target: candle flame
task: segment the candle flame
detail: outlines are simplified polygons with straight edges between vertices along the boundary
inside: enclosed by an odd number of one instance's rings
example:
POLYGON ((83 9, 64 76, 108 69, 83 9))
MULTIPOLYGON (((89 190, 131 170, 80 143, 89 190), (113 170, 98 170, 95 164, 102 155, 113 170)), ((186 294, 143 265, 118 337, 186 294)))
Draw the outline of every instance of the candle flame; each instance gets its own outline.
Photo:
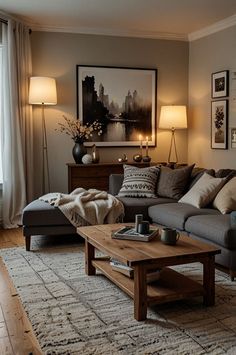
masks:
POLYGON ((142 135, 140 133, 139 138, 139 140, 142 140, 142 135))

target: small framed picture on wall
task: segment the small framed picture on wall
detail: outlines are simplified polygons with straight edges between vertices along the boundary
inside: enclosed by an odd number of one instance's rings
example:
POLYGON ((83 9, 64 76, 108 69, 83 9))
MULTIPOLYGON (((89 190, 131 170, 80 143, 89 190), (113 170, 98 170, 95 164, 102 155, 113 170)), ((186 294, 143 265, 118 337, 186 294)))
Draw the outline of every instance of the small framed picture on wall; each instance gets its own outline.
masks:
POLYGON ((218 101, 212 101, 211 104, 211 148, 214 149, 227 149, 228 147, 228 100, 222 100, 218 101))
POLYGON ((236 149, 236 128, 231 128, 231 148, 236 149))
POLYGON ((212 89, 212 98, 219 98, 226 97, 228 96, 229 86, 229 71, 227 70, 219 72, 217 72, 212 74, 212 81, 211 85, 212 89))

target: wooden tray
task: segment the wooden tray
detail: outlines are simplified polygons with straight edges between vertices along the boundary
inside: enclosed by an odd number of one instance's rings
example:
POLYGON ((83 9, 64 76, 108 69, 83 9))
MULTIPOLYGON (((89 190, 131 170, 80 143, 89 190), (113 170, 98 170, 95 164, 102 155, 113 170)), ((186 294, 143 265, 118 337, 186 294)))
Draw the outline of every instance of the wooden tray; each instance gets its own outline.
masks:
POLYGON ((119 230, 112 233, 112 235, 111 235, 113 239, 130 240, 139 241, 143 241, 147 242, 151 240, 156 236, 158 235, 159 231, 158 229, 150 229, 150 232, 147 234, 140 234, 136 232, 133 226, 127 226, 123 227, 119 230))

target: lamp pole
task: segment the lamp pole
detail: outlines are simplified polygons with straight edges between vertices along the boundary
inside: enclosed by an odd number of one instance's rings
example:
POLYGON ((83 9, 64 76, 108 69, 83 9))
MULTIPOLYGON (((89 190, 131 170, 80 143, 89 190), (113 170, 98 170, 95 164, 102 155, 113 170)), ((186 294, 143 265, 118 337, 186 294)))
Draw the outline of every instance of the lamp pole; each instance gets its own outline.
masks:
POLYGON ((174 149, 176 161, 172 163, 178 163, 178 158, 176 146, 175 133, 175 129, 173 126, 171 129, 171 140, 169 153, 168 158, 168 163, 170 163, 171 152, 172 150, 172 146, 174 146, 174 149))
POLYGON ((42 161, 41 159, 42 165, 42 181, 41 185, 43 194, 51 191, 50 183, 49 166, 47 144, 47 137, 45 117, 45 105, 56 105, 57 101, 56 82, 54 78, 46 77, 30 77, 29 94, 29 104, 36 105, 41 105, 42 109, 42 161))
POLYGON ((44 103, 42 103, 42 141, 43 139, 42 148, 42 156, 43 160, 42 165, 42 187, 43 193, 44 195, 46 191, 46 187, 50 192, 50 184, 49 165, 48 159, 47 140, 47 136, 45 120, 44 103))

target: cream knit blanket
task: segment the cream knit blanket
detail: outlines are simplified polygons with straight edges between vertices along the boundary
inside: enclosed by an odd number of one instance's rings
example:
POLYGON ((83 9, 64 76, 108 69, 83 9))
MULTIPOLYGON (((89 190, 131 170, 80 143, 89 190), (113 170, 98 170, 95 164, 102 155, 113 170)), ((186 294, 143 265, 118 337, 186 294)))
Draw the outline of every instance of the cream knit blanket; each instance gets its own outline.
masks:
POLYGON ((57 193, 51 193, 41 196, 39 199, 59 208, 62 212, 75 227, 83 225, 94 225, 107 223, 110 224, 120 222, 122 222, 124 214, 124 207, 121 201, 104 191, 93 189, 86 190, 82 188, 77 188, 69 194, 57 193))

